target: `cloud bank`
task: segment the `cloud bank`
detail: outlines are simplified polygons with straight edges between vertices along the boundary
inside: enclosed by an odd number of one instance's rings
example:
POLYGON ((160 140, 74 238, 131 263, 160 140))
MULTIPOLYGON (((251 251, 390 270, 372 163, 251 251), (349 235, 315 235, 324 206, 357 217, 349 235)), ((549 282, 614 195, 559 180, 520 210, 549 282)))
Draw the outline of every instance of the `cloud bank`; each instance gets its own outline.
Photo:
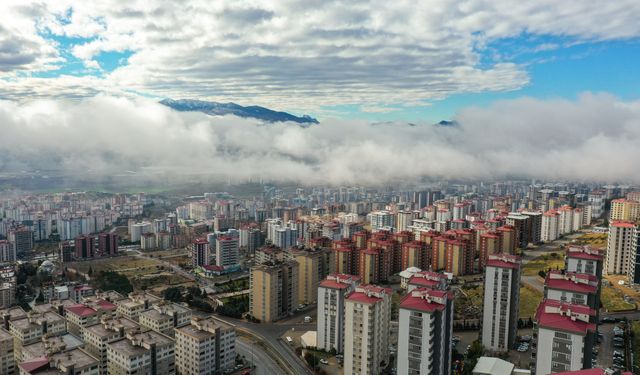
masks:
POLYGON ((486 108, 468 108, 456 114, 457 127, 443 127, 426 124, 411 125, 396 123, 373 124, 355 121, 326 120, 317 126, 302 128, 295 124, 262 124, 255 121, 233 117, 211 117, 203 114, 176 112, 149 100, 99 96, 78 101, 41 100, 22 104, 9 101, 0 101, 0 170, 55 170, 74 175, 93 174, 108 175, 134 172, 179 177, 194 173, 230 177, 237 181, 260 178, 278 181, 292 181, 309 184, 372 184, 409 182, 421 177, 466 179, 484 179, 506 177, 525 177, 564 180, 618 181, 640 181, 637 164, 640 154, 640 102, 624 102, 608 95, 583 94, 577 101, 522 99, 497 102, 486 108))
POLYGON ((119 95, 141 93, 158 97, 210 99, 262 105, 276 109, 294 108, 302 112, 335 105, 354 104, 376 108, 391 104, 418 105, 459 93, 493 92, 515 90, 527 85, 530 80, 527 65, 490 48, 493 41, 524 36, 536 50, 558 49, 568 44, 634 39, 640 37, 640 4, 637 0, 595 1, 520 0, 416 1, 403 0, 323 1, 295 0, 269 1, 238 0, 229 2, 192 0, 175 2, 151 0, 57 1, 4 0, 0 9, 0 96, 20 100, 26 97, 76 97, 107 93, 119 95), (124 62, 105 63, 107 57, 124 62), (549 44, 547 36, 560 39, 549 44))

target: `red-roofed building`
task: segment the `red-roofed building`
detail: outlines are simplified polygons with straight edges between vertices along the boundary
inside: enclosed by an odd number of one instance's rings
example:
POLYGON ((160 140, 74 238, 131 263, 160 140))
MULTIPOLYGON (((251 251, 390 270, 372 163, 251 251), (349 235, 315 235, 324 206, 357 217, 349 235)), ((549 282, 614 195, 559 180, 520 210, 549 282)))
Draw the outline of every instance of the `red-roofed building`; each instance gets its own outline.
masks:
POLYGON ((421 288, 412 290, 401 302, 399 309, 398 354, 397 370, 399 374, 420 374, 447 375, 451 373, 452 336, 453 332, 453 294, 449 291, 421 288))
POLYGON ((600 278, 602 276, 604 257, 604 250, 599 248, 592 247, 588 245, 581 246, 577 245, 569 245, 566 250, 565 263, 565 269, 570 272, 587 273, 600 278))
POLYGON ((538 307, 535 318, 532 363, 532 374, 547 374, 565 371, 574 371, 592 367, 592 351, 595 340, 596 325, 591 322, 596 314, 595 310, 587 306, 567 303, 545 299, 538 307))
POLYGON ((599 368, 593 368, 591 369, 587 369, 572 371, 565 371, 554 374, 557 375, 633 375, 632 372, 615 372, 613 373, 605 371, 605 369, 599 368))
POLYGON ((408 293, 417 288, 422 288, 438 290, 444 290, 448 288, 448 281, 447 276, 441 273, 434 272, 430 271, 422 271, 414 274, 409 280, 407 284, 408 293))
POLYGON ((343 352, 345 321, 345 302, 346 296, 353 292, 361 279, 357 276, 342 274, 329 274, 327 278, 320 282, 318 290, 317 317, 317 347, 330 352, 333 348, 339 353, 343 352))
POLYGON ((354 291, 348 295, 345 301, 345 335, 344 365, 345 374, 378 374, 389 363, 389 323, 391 319, 391 299, 392 289, 380 287, 373 285, 362 285, 356 287, 354 291))
MULTIPOLYGON (((600 285, 599 280, 596 276, 585 274, 555 270, 552 270, 546 274, 544 294, 546 299, 582 305, 586 305, 595 310, 599 309, 600 301, 599 295, 600 293, 600 285)), ((595 315, 593 322, 597 322, 595 315)))

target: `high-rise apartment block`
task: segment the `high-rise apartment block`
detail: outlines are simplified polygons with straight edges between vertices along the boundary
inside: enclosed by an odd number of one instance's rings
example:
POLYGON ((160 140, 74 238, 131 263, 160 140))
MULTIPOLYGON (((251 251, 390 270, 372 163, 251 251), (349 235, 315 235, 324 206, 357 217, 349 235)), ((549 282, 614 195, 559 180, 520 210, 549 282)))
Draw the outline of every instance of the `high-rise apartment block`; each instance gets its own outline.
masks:
POLYGON ((636 225, 632 222, 626 221, 614 221, 610 223, 604 271, 607 274, 620 274, 627 275, 633 281, 635 281, 638 230, 636 225))
POLYGON ((287 316, 297 308, 298 289, 298 263, 294 261, 285 261, 281 262, 262 264, 251 268, 250 275, 250 313, 254 318, 266 323, 278 320, 287 316))
POLYGON ((453 293, 448 291, 418 288, 410 291, 400 304, 399 313, 398 354, 398 373, 415 375, 420 374, 447 375, 451 373, 452 340, 453 330, 453 293))
POLYGON ((544 300, 538 307, 535 318, 532 360, 531 370, 533 375, 543 375, 592 367, 593 347, 595 339, 596 324, 592 323, 596 312, 587 306, 560 302, 553 300, 544 300))
POLYGON ((238 265, 240 260, 239 247, 239 238, 231 236, 218 236, 215 241, 216 246, 215 251, 216 266, 226 267, 238 265))
POLYGON ((342 353, 344 348, 345 328, 345 302, 347 295, 354 291, 359 282, 359 277, 351 275, 341 274, 330 274, 325 280, 321 281, 318 290, 317 319, 317 348, 328 351, 335 350, 339 353, 342 353))
POLYGON ((640 202, 638 201, 626 199, 616 199, 611 201, 610 221, 634 221, 640 219, 640 202))
POLYGON ((195 269, 200 266, 209 265, 210 263, 210 250, 209 243, 206 238, 198 238, 191 243, 191 251, 192 265, 195 269))
POLYGON ((356 287, 355 291, 348 296, 345 302, 345 328, 345 334, 344 375, 377 375, 388 364, 389 358, 388 344, 389 336, 389 326, 391 311, 391 298, 392 290, 372 285, 362 285, 356 287))
POLYGON ((521 262, 519 257, 506 254, 489 255, 485 271, 484 304, 483 312, 482 343, 489 350, 499 352, 507 352, 516 341, 519 303, 521 262))

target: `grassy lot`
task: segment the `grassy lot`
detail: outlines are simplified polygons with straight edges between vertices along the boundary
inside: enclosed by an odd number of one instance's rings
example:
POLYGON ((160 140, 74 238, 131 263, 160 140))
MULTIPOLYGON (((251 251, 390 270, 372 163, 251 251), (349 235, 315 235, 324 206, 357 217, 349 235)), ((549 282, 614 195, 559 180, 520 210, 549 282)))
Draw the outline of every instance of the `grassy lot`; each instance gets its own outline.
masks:
POLYGON ((589 233, 577 238, 577 242, 581 244, 588 245, 594 246, 592 247, 606 248, 607 244, 607 240, 608 234, 606 233, 589 233))
POLYGON ((483 285, 471 285, 466 287, 462 287, 460 292, 456 294, 456 299, 454 302, 454 313, 457 319, 475 319, 482 315, 483 297, 483 285))
POLYGON ((543 298, 543 293, 542 293, 528 285, 523 285, 520 289, 520 296, 519 317, 524 320, 526 320, 530 317, 533 318, 535 314, 537 307, 543 298))
MULTIPOLYGON (((625 295, 632 299, 636 306, 640 301, 640 293, 637 291, 629 287, 627 283, 628 279, 626 276, 620 275, 608 275, 603 278, 609 283, 609 287, 618 295, 620 299, 623 299, 625 295), (624 282, 624 285, 619 285, 620 280, 624 282)), ((603 288, 603 292, 602 297, 603 305, 605 302, 605 288, 603 288)))
POLYGON ((152 288, 159 285, 172 285, 182 283, 187 280, 168 269, 161 263, 153 259, 138 258, 130 256, 120 256, 118 257, 98 259, 89 261, 70 263, 68 268, 74 268, 86 274, 91 267, 92 272, 96 274, 101 271, 114 271, 122 274, 128 277, 136 288, 152 288))
POLYGON ((602 304, 604 308, 608 311, 620 311, 627 310, 635 308, 635 305, 626 302, 623 297, 624 295, 621 291, 617 289, 612 286, 608 285, 602 287, 601 298, 602 304))
POLYGON ((545 271, 545 272, 549 269, 564 269, 564 253, 559 251, 557 252, 535 258, 524 265, 522 269, 522 275, 527 276, 533 276, 538 275, 539 271, 545 271))

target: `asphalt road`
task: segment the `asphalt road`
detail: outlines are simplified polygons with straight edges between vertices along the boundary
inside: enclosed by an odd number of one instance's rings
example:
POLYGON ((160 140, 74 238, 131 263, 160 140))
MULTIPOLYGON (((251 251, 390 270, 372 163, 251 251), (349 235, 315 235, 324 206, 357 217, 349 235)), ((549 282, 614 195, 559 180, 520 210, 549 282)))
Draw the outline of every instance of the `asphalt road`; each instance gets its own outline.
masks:
POLYGON ((257 345, 255 341, 242 337, 238 337, 236 340, 236 352, 241 355, 245 356, 246 360, 251 363, 255 363, 256 367, 253 374, 258 375, 275 375, 286 374, 261 346, 257 345))

